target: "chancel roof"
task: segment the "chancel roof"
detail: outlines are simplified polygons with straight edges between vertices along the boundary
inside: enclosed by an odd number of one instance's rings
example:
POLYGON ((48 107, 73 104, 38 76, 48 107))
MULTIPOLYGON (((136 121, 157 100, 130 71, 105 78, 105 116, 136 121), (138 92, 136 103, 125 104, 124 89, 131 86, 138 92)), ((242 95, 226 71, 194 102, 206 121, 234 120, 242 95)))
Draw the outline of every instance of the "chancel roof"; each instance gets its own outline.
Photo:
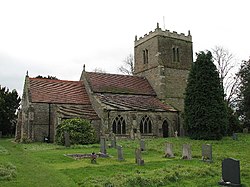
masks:
POLYGON ((44 103, 53 103, 70 104, 74 104, 91 105, 90 101, 82 81, 76 81, 54 80, 50 79, 34 78, 29 78, 29 90, 31 98, 31 102, 44 103))

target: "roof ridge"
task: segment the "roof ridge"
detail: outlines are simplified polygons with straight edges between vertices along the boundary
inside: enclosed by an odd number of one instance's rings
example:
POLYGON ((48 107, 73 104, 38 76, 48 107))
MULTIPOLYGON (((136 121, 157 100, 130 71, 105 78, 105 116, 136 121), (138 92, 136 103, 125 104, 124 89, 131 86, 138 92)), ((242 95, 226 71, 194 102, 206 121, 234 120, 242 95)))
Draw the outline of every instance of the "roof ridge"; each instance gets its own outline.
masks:
POLYGON ((113 73, 109 73, 95 72, 85 72, 87 73, 96 74, 109 75, 123 76, 131 77, 135 77, 143 79, 145 79, 147 78, 136 75, 131 75, 123 74, 113 73))
POLYGON ((83 83, 83 81, 81 80, 77 81, 67 80, 51 79, 43 78, 29 77, 29 79, 34 80, 41 80, 45 81, 58 82, 79 82, 83 83))

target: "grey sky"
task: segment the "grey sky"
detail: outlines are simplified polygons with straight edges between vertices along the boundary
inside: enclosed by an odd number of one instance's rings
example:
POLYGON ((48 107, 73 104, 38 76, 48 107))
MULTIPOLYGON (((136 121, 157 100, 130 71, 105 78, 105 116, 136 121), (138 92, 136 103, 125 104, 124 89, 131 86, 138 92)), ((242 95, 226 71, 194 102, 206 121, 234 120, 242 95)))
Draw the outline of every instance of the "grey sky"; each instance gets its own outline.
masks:
POLYGON ((66 0, 7 0, 0 0, 0 85, 5 86, 11 89, 17 89, 21 94, 27 69, 31 78, 40 75, 46 76, 51 75, 66 80, 79 80, 83 64, 86 64, 86 71, 93 71, 96 67, 111 73, 118 73, 118 67, 123 64, 123 60, 129 53, 133 53, 133 44, 135 35, 141 36, 156 28, 156 23, 159 22, 161 27, 169 30, 187 34, 189 29, 193 38, 193 43, 194 53, 203 50, 212 48, 216 45, 223 46, 232 52, 240 60, 247 60, 250 55, 249 45, 250 41, 249 8, 250 2, 246 0, 235 1, 231 0, 212 0, 208 1, 196 0, 181 0, 177 1, 169 0, 156 0, 152 1, 142 0, 128 0, 124 1, 114 0, 93 0, 89 1, 77 0, 72 1, 66 0), (163 16, 165 19, 165 24, 163 24, 163 16))

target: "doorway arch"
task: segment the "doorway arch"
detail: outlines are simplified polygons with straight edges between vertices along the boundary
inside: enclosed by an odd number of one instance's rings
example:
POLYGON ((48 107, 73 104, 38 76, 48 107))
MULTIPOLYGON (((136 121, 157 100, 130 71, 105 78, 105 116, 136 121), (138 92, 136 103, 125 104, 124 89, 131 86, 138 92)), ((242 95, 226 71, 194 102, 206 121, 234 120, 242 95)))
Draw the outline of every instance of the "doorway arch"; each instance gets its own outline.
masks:
POLYGON ((168 123, 165 119, 162 125, 162 129, 163 135, 164 138, 168 137, 169 133, 169 129, 168 131, 169 127, 168 123))

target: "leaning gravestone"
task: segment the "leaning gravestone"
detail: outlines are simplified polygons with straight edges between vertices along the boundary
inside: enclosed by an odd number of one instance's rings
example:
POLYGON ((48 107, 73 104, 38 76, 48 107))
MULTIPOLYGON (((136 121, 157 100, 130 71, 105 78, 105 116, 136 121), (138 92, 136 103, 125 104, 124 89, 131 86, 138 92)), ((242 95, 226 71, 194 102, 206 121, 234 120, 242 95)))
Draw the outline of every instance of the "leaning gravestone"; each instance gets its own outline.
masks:
POLYGON ((203 144, 202 147, 202 160, 208 162, 212 162, 212 145, 208 144, 203 144))
POLYGON ((145 151, 145 141, 144 140, 140 140, 140 147, 141 151, 145 151))
POLYGON ((114 135, 111 140, 111 148, 116 148, 116 137, 114 135))
POLYGON ((166 143, 165 152, 165 157, 172 158, 174 157, 173 150, 173 144, 168 142, 166 143))
POLYGON ((191 160, 192 159, 191 150, 191 146, 188 144, 183 144, 182 159, 191 160))
POLYGON ((222 181, 218 182, 219 184, 225 186, 223 185, 232 186, 241 186, 240 175, 240 162, 241 161, 230 158, 227 158, 222 161, 222 181))
POLYGON ((70 137, 68 132, 66 131, 65 130, 64 135, 65 147, 70 147, 70 137))
POLYGON ((106 151, 106 138, 104 137, 100 137, 100 152, 104 154, 108 153, 106 151))
POLYGON ((120 161, 124 160, 123 154, 123 150, 122 146, 117 146, 118 157, 118 161, 120 161))
POLYGON ((136 164, 142 166, 140 165, 144 165, 144 160, 142 158, 141 153, 141 149, 140 148, 136 148, 135 151, 135 162, 136 164))

